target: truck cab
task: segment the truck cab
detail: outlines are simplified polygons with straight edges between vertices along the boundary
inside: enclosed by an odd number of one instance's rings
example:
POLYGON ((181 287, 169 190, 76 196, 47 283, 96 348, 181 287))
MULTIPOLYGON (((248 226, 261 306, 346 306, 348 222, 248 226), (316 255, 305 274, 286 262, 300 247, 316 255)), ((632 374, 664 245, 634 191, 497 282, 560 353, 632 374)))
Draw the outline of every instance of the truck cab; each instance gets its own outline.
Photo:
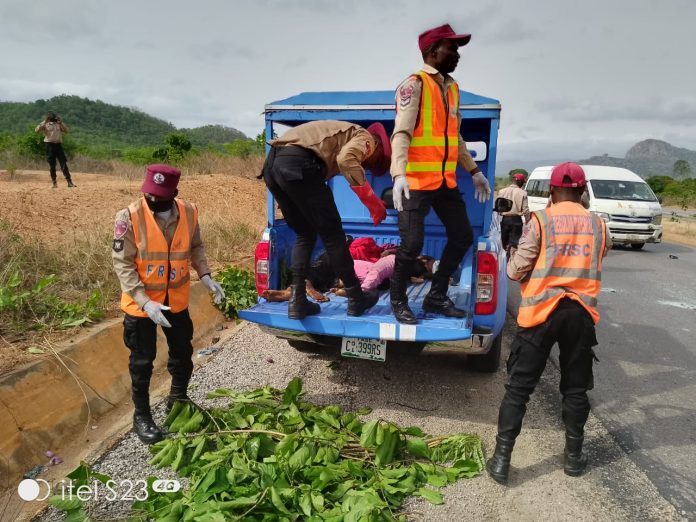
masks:
MULTIPOLYGON (((421 304, 430 287, 430 281, 408 287, 409 304, 419 320, 418 325, 404 325, 397 322, 391 311, 388 290, 383 291, 377 304, 359 318, 346 315, 346 299, 329 293, 330 301, 321 304, 321 313, 298 320, 288 319, 286 302, 265 302, 261 296, 265 289, 282 289, 287 286, 291 252, 295 235, 278 212, 272 194, 267 192, 267 226, 255 250, 255 279, 259 300, 257 305, 238 313, 241 318, 258 324, 265 330, 288 341, 295 347, 307 347, 307 343, 342 347, 342 355, 380 360, 387 356, 399 356, 399 352, 436 346, 453 347, 469 355, 470 366, 481 371, 495 371, 499 366, 502 331, 505 319, 507 288, 505 252, 502 248, 498 218, 494 214, 492 195, 484 204, 475 200, 471 175, 458 167, 457 183, 465 202, 474 237, 473 244, 450 281, 449 296, 458 307, 467 311, 466 318, 457 319, 423 313, 421 304)), ((316 120, 340 120, 353 122, 366 128, 374 122, 382 123, 390 135, 393 130, 395 117, 394 91, 370 91, 366 92, 308 92, 270 103, 265 108, 265 136, 281 135, 285 128, 316 120)), ((368 170, 366 176, 375 193, 388 203, 387 218, 377 226, 373 226, 369 212, 358 199, 342 176, 338 175, 328 181, 342 219, 344 231, 355 238, 370 237, 379 245, 400 243, 396 212, 391 203, 392 180, 389 175, 375 176, 368 170)), ((461 90, 460 95, 461 133, 478 165, 493 188, 494 182, 500 102, 461 90)), ((446 243, 446 231, 432 209, 425 221, 425 240, 422 254, 439 259, 446 243)), ((318 241, 315 255, 324 248, 318 241)))

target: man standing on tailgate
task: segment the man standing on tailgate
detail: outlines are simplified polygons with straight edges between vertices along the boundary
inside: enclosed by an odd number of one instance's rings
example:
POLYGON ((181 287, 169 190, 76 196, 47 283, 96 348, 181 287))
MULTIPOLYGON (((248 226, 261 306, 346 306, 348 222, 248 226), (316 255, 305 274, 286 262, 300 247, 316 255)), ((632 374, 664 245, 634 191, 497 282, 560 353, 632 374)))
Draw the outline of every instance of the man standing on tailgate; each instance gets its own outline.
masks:
POLYGON ((149 444, 162 440, 163 434, 153 420, 150 409, 149 388, 156 352, 157 325, 163 327, 169 349, 168 370, 172 377, 170 392, 166 408, 170 410, 176 400, 187 400, 187 388, 193 370, 192 351, 193 325, 188 311, 190 282, 190 264, 196 270, 202 283, 214 294, 214 303, 220 303, 225 296, 222 287, 212 279, 200 233, 197 207, 191 203, 177 197, 180 171, 167 165, 148 165, 145 180, 142 186, 143 197, 117 213, 114 232, 112 259, 122 289, 121 308, 124 313, 124 343, 130 351, 129 368, 132 384, 132 399, 135 407, 133 429, 142 442, 149 444))
POLYGON ((438 271, 434 274, 430 291, 423 301, 423 311, 453 317, 465 317, 465 311, 458 309, 447 296, 450 276, 457 268, 473 241, 473 234, 463 199, 457 186, 456 169, 458 164, 471 174, 478 202, 484 203, 490 196, 489 183, 468 152, 466 144, 460 135, 459 88, 456 82, 450 75, 455 69, 459 60, 458 48, 467 44, 472 36, 468 34, 456 34, 449 24, 427 30, 418 37, 424 64, 420 71, 407 78, 397 89, 395 129, 392 138, 392 154, 391 173, 394 185, 393 194, 394 206, 399 211, 398 222, 401 241, 396 257, 395 271, 391 281, 391 306, 396 319, 402 324, 417 324, 417 319, 409 307, 406 292, 409 271, 421 251, 424 241, 424 219, 432 207, 444 225, 447 235, 447 243, 443 251, 438 271))

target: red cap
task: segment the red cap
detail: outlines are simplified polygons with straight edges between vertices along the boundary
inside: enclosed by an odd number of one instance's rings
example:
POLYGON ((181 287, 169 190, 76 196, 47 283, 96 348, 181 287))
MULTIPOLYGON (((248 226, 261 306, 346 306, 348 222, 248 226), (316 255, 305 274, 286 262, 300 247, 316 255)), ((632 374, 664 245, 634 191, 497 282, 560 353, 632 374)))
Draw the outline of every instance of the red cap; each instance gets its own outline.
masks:
POLYGON ((181 174, 179 170, 165 164, 154 164, 147 167, 146 176, 141 189, 142 193, 151 194, 162 198, 169 199, 174 197, 181 174))
POLYGON ((513 180, 518 181, 525 181, 525 175, 522 173, 517 173, 513 175, 513 180))
POLYGON ((455 40, 460 47, 465 45, 471 40, 471 34, 456 34, 449 24, 443 24, 445 25, 430 29, 420 34, 418 41, 420 50, 423 51, 440 40, 447 39, 455 40))
POLYGON ((382 145, 383 155, 383 161, 380 169, 376 173, 373 169, 373 174, 380 176, 389 171, 391 163, 391 156, 392 152, 390 140, 384 127, 381 123, 376 122, 370 125, 367 129, 368 133, 377 135, 380 139, 382 145))
POLYGON ((586 179, 585 174, 581 166, 575 163, 567 162, 555 166, 552 171, 550 181, 550 185, 556 187, 568 187, 572 188, 577 187, 584 187, 586 184, 586 179), (568 180, 564 180, 567 176, 568 180))

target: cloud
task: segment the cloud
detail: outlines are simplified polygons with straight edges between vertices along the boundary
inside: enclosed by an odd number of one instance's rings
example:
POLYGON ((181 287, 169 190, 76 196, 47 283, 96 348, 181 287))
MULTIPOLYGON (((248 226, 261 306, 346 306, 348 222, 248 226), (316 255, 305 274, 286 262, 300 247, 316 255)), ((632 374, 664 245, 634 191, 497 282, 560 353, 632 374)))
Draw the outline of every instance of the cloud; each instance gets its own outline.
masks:
POLYGON ((561 120, 581 122, 640 121, 661 120, 689 126, 696 125, 696 97, 677 97, 666 100, 652 98, 628 103, 615 103, 604 100, 591 100, 587 99, 573 100, 565 98, 554 98, 537 103, 536 106, 539 110, 548 114, 555 120, 561 120))
POLYGON ((104 96, 110 97, 118 93, 118 89, 113 87, 105 87, 88 84, 65 82, 64 81, 54 82, 25 80, 0 78, 0 100, 32 102, 38 99, 50 98, 58 95, 65 94, 73 95, 93 99, 104 99, 104 96))

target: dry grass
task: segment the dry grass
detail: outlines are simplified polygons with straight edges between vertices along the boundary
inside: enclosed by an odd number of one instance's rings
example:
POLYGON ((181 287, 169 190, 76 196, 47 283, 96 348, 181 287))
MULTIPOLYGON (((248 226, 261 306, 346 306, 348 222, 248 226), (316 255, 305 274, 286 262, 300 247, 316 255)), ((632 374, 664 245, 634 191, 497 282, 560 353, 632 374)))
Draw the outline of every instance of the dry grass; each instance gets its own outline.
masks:
POLYGON ((690 246, 696 246, 696 221, 687 219, 681 219, 678 221, 663 220, 663 240, 684 244, 690 246))
MULTIPOLYGON (((38 172, 17 171, 14 179, 0 175, 0 197, 7 213, 3 212, 4 223, 0 223, 0 288, 4 285, 13 271, 20 270, 24 288, 29 288, 47 274, 56 274, 58 281, 51 289, 63 302, 83 302, 96 287, 102 291, 101 309, 107 317, 117 315, 120 287, 112 268, 111 253, 113 218, 115 212, 137 198, 144 168, 113 161, 99 163, 99 168, 90 167, 102 174, 82 174, 85 165, 76 158, 70 165, 77 181, 78 190, 65 190, 61 183, 58 192, 49 188, 44 164, 39 166, 38 172)), ((196 203, 200 211, 201 229, 208 259, 214 271, 232 264, 248 269, 252 268, 254 247, 265 224, 265 185, 254 179, 262 165, 262 158, 238 159, 207 153, 195 157, 182 166, 181 196, 196 203)), ((75 330, 54 330, 47 328, 34 332, 27 323, 21 327, 0 314, 0 374, 32 358, 25 350, 31 346, 44 347, 73 335, 75 330)))

